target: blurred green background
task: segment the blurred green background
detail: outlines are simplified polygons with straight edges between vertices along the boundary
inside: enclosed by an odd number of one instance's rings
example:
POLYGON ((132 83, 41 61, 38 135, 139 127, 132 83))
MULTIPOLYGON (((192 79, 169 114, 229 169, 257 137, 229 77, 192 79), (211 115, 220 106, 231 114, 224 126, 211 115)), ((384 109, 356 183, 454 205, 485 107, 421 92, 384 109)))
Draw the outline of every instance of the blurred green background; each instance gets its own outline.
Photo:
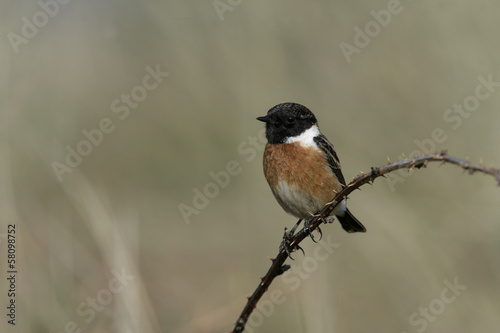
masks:
MULTIPOLYGON (((500 4, 495 0, 464 1, 325 1, 70 1, 65 4, 45 0, 1 3, 1 32, 0 249, 2 276, 6 276, 7 224, 17 225, 17 322, 14 328, 3 315, 0 325, 1 332, 228 332, 270 263, 265 256, 275 256, 285 226, 291 227, 296 219, 283 212, 272 196, 261 170, 263 124, 254 120, 276 104, 291 101, 304 104, 316 114, 323 132, 336 145, 346 179, 419 149, 416 141, 425 142, 429 150, 447 149, 451 155, 500 166, 500 87, 491 87, 491 93, 464 115, 446 113, 454 104, 473 103, 477 88, 484 94, 479 76, 500 83, 500 4), (76 167, 69 167, 65 161, 71 149, 85 153, 76 167), (431 132, 440 127, 447 137, 431 147, 431 132), (363 46, 346 58, 341 43, 363 46), (221 173, 229 164, 237 168, 227 180, 221 173), (54 162, 67 166, 59 181, 54 162), (150 71, 164 72, 155 86, 150 71), (85 133, 93 133, 96 145, 87 145, 85 133), (110 133, 96 132, 103 120, 110 133), (372 36, 362 37, 355 31, 367 29, 372 36), (204 200, 195 194, 207 190, 210 197, 204 200), (222 187, 214 185, 213 174, 218 174, 222 187)), ((500 189, 491 178, 480 174, 469 176, 457 167, 431 165, 409 176, 405 170, 390 180, 380 179, 350 196, 349 207, 368 229, 367 234, 346 234, 337 223, 323 227, 323 245, 335 244, 333 253, 321 252, 311 240, 304 241, 305 256, 296 253, 293 274, 277 279, 270 288, 281 296, 273 301, 269 292, 246 332, 497 332, 500 325, 500 189), (451 290, 447 284, 457 284, 463 289, 451 290)), ((8 281, 0 281, 1 307, 6 313, 8 281)))

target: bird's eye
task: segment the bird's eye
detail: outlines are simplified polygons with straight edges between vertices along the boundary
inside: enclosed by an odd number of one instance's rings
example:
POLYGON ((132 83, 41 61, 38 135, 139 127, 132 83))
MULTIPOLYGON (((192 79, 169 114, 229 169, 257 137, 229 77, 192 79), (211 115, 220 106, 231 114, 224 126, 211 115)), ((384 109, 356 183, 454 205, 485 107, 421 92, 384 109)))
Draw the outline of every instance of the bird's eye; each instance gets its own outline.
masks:
POLYGON ((287 121, 288 124, 292 124, 295 120, 295 118, 293 117, 287 117, 286 121, 287 121))

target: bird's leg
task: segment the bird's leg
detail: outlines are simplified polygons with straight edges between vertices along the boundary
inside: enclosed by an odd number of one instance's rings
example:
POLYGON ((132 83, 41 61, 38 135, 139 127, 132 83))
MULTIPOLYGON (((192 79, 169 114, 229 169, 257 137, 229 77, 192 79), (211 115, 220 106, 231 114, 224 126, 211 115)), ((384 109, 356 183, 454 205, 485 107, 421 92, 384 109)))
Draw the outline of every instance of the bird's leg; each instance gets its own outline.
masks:
POLYGON ((302 220, 303 219, 299 219, 292 229, 289 232, 289 236, 287 237, 290 237, 294 235, 295 231, 300 224, 302 220))

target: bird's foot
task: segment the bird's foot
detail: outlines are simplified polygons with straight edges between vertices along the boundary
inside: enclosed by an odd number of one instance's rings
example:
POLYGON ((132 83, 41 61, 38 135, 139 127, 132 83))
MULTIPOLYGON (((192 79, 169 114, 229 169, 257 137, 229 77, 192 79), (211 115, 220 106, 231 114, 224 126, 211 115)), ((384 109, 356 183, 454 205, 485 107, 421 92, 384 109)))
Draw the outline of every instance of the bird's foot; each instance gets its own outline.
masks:
POLYGON ((294 260, 290 253, 296 250, 301 250, 304 255, 306 255, 304 251, 298 244, 294 244, 292 240, 294 235, 295 231, 300 224, 300 222, 303 220, 299 220, 290 231, 289 229, 285 227, 283 237, 283 239, 279 247, 279 252, 285 251, 290 259, 294 260))
POLYGON ((318 231, 320 235, 319 239, 317 241, 314 237, 313 232, 315 230, 311 230, 309 222, 310 219, 309 218, 304 221, 304 228, 305 230, 313 241, 314 242, 316 243, 322 239, 322 231, 319 226, 316 228, 318 231))

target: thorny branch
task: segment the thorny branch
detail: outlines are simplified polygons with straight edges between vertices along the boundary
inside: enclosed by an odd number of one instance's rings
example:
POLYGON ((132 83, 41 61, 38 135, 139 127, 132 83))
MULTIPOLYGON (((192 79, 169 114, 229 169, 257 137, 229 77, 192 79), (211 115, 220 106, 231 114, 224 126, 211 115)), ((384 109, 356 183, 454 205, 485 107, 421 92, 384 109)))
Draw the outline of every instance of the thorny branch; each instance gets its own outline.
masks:
MULTIPOLYGON (((399 169, 419 169, 426 166, 429 162, 437 162, 454 164, 459 166, 471 174, 475 172, 481 172, 493 176, 500 187, 500 169, 496 169, 491 167, 487 167, 482 164, 474 164, 462 159, 447 155, 447 151, 443 150, 435 154, 424 155, 413 158, 406 158, 397 162, 392 162, 380 167, 372 167, 370 172, 366 174, 362 173, 355 177, 351 182, 335 195, 335 196, 323 209, 313 216, 309 217, 309 230, 303 228, 292 237, 289 241, 290 249, 297 249, 299 244, 309 235, 309 232, 315 230, 324 220, 350 193, 367 183, 372 183, 377 178, 399 169)), ((243 332, 246 322, 262 296, 268 289, 274 279, 291 267, 283 264, 288 257, 285 249, 282 249, 274 259, 271 258, 272 264, 265 276, 261 278, 261 281, 256 289, 248 299, 247 303, 236 322, 234 330, 230 333, 239 333, 243 332)))

